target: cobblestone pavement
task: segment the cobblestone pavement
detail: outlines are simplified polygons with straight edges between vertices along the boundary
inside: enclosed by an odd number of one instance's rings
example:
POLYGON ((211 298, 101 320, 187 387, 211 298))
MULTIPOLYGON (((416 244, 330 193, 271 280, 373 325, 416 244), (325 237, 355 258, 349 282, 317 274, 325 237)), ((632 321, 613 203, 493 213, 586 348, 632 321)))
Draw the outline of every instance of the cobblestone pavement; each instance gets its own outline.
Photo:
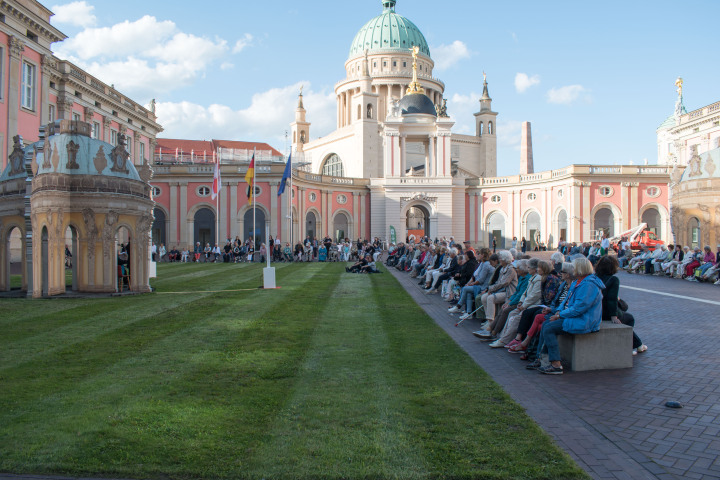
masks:
POLYGON ((636 332, 650 349, 634 358, 634 368, 585 372, 567 372, 561 376, 547 376, 524 368, 525 362, 501 349, 492 349, 470 334, 479 327, 479 320, 470 320, 454 328, 458 316, 447 314, 449 304, 436 295, 425 295, 415 280, 391 267, 390 270, 424 310, 544 428, 594 479, 719 479, 720 474, 720 376, 715 369, 720 365, 720 351, 716 345, 720 327, 720 287, 660 277, 619 273, 621 285, 620 296, 627 301, 636 320, 636 332), (671 400, 680 402, 684 407, 680 409, 666 408, 665 403, 671 400))

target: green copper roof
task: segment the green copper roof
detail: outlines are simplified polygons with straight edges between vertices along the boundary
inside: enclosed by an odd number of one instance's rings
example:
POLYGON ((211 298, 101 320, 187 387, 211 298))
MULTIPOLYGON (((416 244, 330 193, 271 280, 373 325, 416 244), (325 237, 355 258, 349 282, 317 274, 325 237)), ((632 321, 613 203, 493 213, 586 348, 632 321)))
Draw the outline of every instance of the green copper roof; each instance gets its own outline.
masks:
POLYGON ((395 13, 394 9, 396 1, 392 0, 383 0, 384 10, 382 14, 374 18, 365 24, 356 35, 351 45, 349 58, 362 55, 366 49, 371 52, 379 50, 394 50, 406 52, 413 46, 417 45, 423 54, 430 56, 430 51, 424 36, 416 26, 406 18, 395 13))

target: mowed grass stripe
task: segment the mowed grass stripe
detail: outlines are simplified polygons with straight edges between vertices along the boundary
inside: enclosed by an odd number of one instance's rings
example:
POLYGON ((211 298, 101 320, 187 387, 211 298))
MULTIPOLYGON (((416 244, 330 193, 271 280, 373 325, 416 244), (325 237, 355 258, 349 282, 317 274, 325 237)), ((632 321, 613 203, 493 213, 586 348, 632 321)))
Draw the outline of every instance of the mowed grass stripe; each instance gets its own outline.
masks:
POLYGON ((251 476, 275 478, 390 478, 400 471, 409 476, 417 475, 425 468, 420 452, 408 437, 408 430, 404 422, 403 396, 398 390, 398 372, 387 362, 388 342, 378 314, 379 307, 372 297, 369 275, 346 275, 339 264, 327 267, 341 276, 324 309, 316 313, 317 322, 307 358, 296 379, 291 399, 279 416, 262 447, 252 458, 251 476))
POLYGON ((424 478, 587 478, 586 474, 569 458, 481 368, 406 294, 397 294, 402 288, 392 275, 372 275, 372 294, 378 304, 378 310, 391 349, 387 361, 397 370, 398 388, 405 395, 406 419, 412 430, 408 436, 427 462, 424 478))
MULTIPOLYGON (((154 316, 168 308, 177 308, 182 305, 208 295, 208 293, 190 293, 159 300, 151 295, 134 296, 130 301, 124 298, 106 298, 74 300, 64 299, 41 300, 14 299, 18 307, 27 305, 31 310, 37 304, 45 304, 52 303, 58 305, 59 311, 43 309, 44 314, 36 314, 31 321, 25 321, 7 329, 8 347, 0 351, 0 371, 8 367, 17 366, 19 361, 30 361, 37 357, 66 347, 74 342, 91 339, 95 335, 101 335, 113 330, 125 327, 141 319, 154 316), (76 308, 61 308, 67 305, 76 305, 80 302, 76 308)), ((212 265, 200 265, 196 264, 191 266, 193 271, 178 275, 174 270, 175 265, 166 265, 161 271, 162 278, 152 282, 160 285, 156 288, 168 290, 181 285, 178 280, 198 272, 209 277, 201 283, 204 287, 197 290, 202 290, 206 287, 216 290, 244 287, 249 288, 258 286, 257 277, 260 268, 256 266, 246 268, 208 271, 212 265)))
MULTIPOLYGON (((106 473, 132 475, 141 463, 143 471, 168 474, 167 464, 177 460, 180 471, 196 461, 200 466, 194 475, 208 475, 230 455, 237 455, 238 436, 218 434, 237 422, 250 431, 243 436, 248 449, 265 429, 261 414, 257 415, 257 401, 269 406, 286 398, 280 379, 299 365, 304 349, 296 350, 296 359, 287 350, 268 341, 270 323, 303 324, 287 315, 289 309, 297 311, 307 290, 316 290, 320 285, 305 286, 323 266, 313 266, 287 274, 280 270, 278 279, 287 287, 280 290, 213 294, 155 316, 153 331, 145 331, 142 322, 131 325, 132 331, 112 331, 113 336, 129 336, 129 341, 107 355, 115 360, 103 369, 94 369, 79 382, 57 387, 59 391, 41 398, 34 408, 13 419, 13 429, 1 443, 15 444, 28 437, 36 440, 24 450, 33 452, 31 464, 11 462, 6 470, 106 473), (140 445, 143 454, 129 462, 126 452, 140 445), (48 414, 54 419, 52 425, 34 421, 48 414), (288 307, 281 313, 267 313, 279 305, 288 307), (261 331, 262 341, 248 342, 261 331), (209 443, 207 438, 217 434, 219 438, 209 443), (132 349, 140 342, 145 343, 142 348, 132 349), (133 349, 129 356, 120 353, 133 349), (243 330, 252 329, 252 333, 244 334, 243 330)), ((91 355, 92 348, 87 348, 77 359, 79 364, 102 364, 98 351, 91 355)), ((97 338, 97 344, 107 344, 115 339, 97 338)), ((53 376, 69 372, 65 369, 48 373, 53 376)), ((332 286, 332 279, 325 277, 320 282, 332 286)), ((268 410, 271 416, 278 409, 268 410)))

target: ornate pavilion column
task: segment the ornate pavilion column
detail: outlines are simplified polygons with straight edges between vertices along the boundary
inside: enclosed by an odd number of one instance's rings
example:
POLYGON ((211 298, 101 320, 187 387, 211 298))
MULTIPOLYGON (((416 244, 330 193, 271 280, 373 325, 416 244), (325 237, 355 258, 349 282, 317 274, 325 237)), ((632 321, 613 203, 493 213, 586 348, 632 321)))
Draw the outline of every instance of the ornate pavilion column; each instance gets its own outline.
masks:
POLYGON ((406 134, 401 134, 400 139, 400 176, 403 177, 406 175, 406 134))

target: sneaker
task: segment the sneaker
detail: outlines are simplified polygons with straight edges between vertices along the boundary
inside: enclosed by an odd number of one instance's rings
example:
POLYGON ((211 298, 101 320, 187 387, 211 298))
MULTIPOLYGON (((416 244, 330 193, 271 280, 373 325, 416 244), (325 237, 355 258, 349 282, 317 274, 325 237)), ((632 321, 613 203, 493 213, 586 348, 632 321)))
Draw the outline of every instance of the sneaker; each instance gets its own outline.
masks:
POLYGON ((646 352, 648 348, 647 345, 643 344, 636 349, 638 353, 642 353, 646 352))
POLYGON ((495 340, 495 341, 489 344, 489 347, 494 348, 500 348, 505 346, 505 344, 499 340, 495 340))
POLYGON ((549 365, 545 367, 541 367, 537 369, 540 373, 552 375, 561 375, 563 374, 563 370, 562 366, 558 367, 556 367, 551 364, 549 364, 549 365))
POLYGON ((487 339, 492 337, 491 332, 488 331, 483 329, 484 330, 480 330, 472 332, 473 335, 479 338, 483 339, 487 339))
POLYGON ((632 352, 632 356, 636 356, 638 353, 637 349, 633 349, 632 352))
POLYGON ((471 317, 471 315, 467 313, 463 313, 460 317, 461 320, 465 320, 471 317))
POLYGON ((456 313, 462 310, 457 306, 452 306, 454 307, 450 307, 448 310, 449 313, 456 313))
POLYGON ((487 330, 488 325, 489 327, 489 323, 486 319, 480 326, 480 329, 483 330, 487 330))
POLYGON ((537 359, 532 362, 526 365, 525 368, 529 370, 535 370, 539 369, 542 365, 540 359, 537 359))

